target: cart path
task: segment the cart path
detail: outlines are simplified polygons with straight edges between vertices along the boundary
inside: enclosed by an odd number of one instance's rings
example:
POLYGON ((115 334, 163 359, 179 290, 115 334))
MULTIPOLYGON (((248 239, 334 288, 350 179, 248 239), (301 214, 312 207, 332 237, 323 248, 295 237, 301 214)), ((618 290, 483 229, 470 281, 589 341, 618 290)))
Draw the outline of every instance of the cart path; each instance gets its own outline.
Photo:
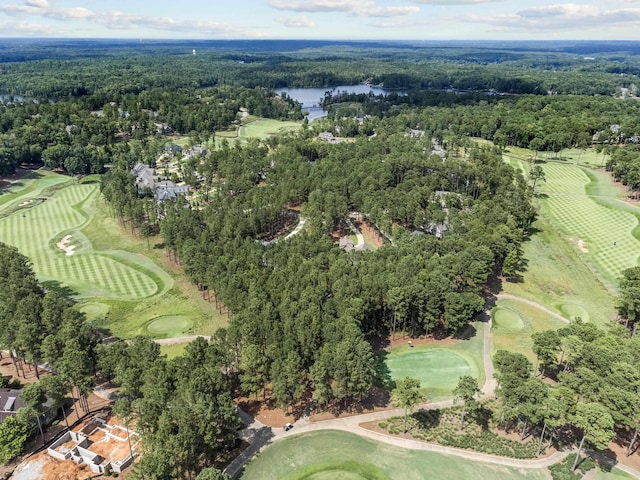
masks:
POLYGON ((211 338, 211 336, 203 335, 191 335, 193 336, 175 337, 174 338, 156 339, 154 341, 155 343, 162 346, 179 344, 184 343, 192 342, 198 338, 205 338, 208 342, 211 338))
POLYGON ((294 228, 294 230, 284 237, 285 240, 290 238, 294 236, 300 232, 304 226, 307 220, 307 218, 302 216, 300 216, 298 225, 294 228))
POLYGON ((541 304, 521 297, 505 293, 496 294, 496 298, 501 299, 512 300, 529 305, 530 306, 539 309, 559 320, 568 324, 570 321, 569 319, 553 311, 541 304))

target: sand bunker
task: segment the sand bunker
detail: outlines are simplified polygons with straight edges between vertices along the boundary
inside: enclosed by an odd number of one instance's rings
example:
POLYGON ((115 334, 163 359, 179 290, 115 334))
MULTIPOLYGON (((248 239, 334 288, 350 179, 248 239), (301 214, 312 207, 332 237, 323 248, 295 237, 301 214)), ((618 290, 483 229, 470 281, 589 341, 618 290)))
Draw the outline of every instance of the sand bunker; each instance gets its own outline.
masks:
POLYGON ((19 204, 18 203, 18 207, 22 207, 30 205, 33 203, 33 200, 27 200, 29 201, 24 201, 19 204))
POLYGON ((588 253, 588 249, 586 248, 584 240, 580 239, 578 241, 578 247, 582 253, 588 253))
POLYGON ((65 252, 67 256, 69 256, 73 255, 76 247, 75 245, 68 245, 68 244, 71 240, 71 235, 67 235, 61 239, 56 245, 57 247, 65 252))

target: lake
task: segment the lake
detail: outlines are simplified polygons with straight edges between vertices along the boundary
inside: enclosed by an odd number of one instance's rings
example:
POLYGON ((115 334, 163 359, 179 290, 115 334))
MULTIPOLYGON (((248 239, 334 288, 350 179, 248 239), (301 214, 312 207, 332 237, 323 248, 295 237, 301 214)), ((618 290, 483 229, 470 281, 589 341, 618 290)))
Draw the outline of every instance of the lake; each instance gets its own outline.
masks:
POLYGON ((360 94, 367 94, 371 92, 375 95, 387 95, 395 91, 363 84, 351 85, 333 87, 317 88, 281 88, 274 91, 279 95, 285 93, 290 97, 302 104, 302 110, 308 113, 307 118, 309 122, 327 115, 327 111, 322 108, 320 104, 327 91, 331 91, 334 94, 341 92, 360 94))

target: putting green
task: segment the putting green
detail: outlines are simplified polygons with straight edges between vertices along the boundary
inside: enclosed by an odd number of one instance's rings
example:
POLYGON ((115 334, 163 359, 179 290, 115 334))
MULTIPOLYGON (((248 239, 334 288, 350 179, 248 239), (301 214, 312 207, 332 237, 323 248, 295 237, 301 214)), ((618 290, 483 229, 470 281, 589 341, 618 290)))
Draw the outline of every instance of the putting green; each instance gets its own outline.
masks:
POLYGON ((286 480, 339 478, 344 479, 391 479, 412 480, 437 479, 460 480, 466 479, 483 480, 504 480, 517 478, 531 480, 547 479, 547 469, 519 469, 468 460, 461 457, 439 454, 434 452, 410 450, 367 439, 350 433, 326 430, 290 436, 272 443, 255 456, 245 468, 241 476, 242 480, 286 480), (308 467, 322 467, 326 470, 307 470, 308 467))
POLYGON ((518 313, 512 310, 504 308, 496 307, 493 312, 493 321, 494 325, 500 328, 507 330, 516 332, 522 330, 524 327, 524 322, 518 313))
POLYGON ((106 316, 109 311, 109 306, 103 303, 99 302, 85 302, 77 308, 86 315, 87 319, 92 320, 102 317, 106 316))
POLYGON ((148 332, 154 336, 170 337, 179 335, 186 332, 184 331, 193 325, 190 319, 184 316, 178 315, 167 315, 165 316, 157 317, 147 324, 146 328, 148 332))
POLYGON ((567 315, 571 319, 575 319, 579 317, 584 321, 589 321, 589 314, 586 309, 579 305, 575 304, 563 304, 561 307, 562 312, 567 315))
POLYGON ((335 461, 331 462, 310 464, 283 477, 282 480, 327 480, 331 479, 348 480, 388 480, 389 477, 380 469, 372 465, 368 465, 350 461, 335 461))
POLYGON ((391 351, 385 360, 386 365, 393 380, 398 380, 408 376, 419 380, 423 388, 437 390, 439 394, 444 390, 452 390, 457 384, 460 377, 464 375, 470 375, 477 378, 479 374, 478 369, 474 362, 455 351, 443 348, 432 348, 419 346, 409 349, 402 349, 398 352, 391 351))

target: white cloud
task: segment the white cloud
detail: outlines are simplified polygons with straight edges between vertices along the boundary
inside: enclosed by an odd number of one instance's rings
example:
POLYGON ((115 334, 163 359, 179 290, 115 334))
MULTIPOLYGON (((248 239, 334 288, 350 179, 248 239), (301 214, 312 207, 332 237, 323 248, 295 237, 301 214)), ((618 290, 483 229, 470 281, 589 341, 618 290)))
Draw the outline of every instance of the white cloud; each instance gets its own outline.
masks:
POLYGON ((371 24, 372 27, 383 29, 401 29, 405 30, 408 29, 417 28, 436 25, 440 23, 435 21, 416 21, 398 20, 396 21, 388 21, 371 24))
POLYGON ((394 7, 390 7, 372 8, 364 11, 354 12, 353 13, 358 16, 375 17, 395 17, 412 15, 418 13, 420 10, 420 8, 415 6, 398 6, 394 7))
POLYGON ((141 27, 164 31, 187 32, 193 35, 241 36, 264 37, 261 33, 252 29, 248 30, 238 26, 218 22, 197 20, 193 21, 178 21, 169 17, 158 17, 151 15, 139 15, 116 11, 97 11, 82 7, 60 8, 49 6, 46 0, 25 0, 25 5, 0 5, 0 12, 10 16, 21 17, 30 16, 44 18, 59 21, 83 21, 101 25, 109 29, 118 30, 134 30, 141 27))
POLYGON ((44 25, 19 22, 7 22, 9 23, 0 24, 0 30, 7 36, 14 36, 18 37, 33 36, 39 37, 46 36, 59 36, 68 34, 69 32, 44 25))
POLYGON ((49 6, 47 0, 25 0, 25 5, 38 8, 46 8, 49 6))
POLYGON ((280 17, 275 18, 276 22, 280 23, 288 27, 293 28, 311 28, 315 27, 315 22, 305 15, 300 16, 280 17))
POLYGON ((501 2, 505 0, 413 0, 415 3, 426 4, 437 6, 467 5, 501 2))
POLYGON ((374 2, 370 0, 281 0, 270 0, 269 4, 274 8, 280 10, 284 10, 300 12, 352 12, 361 10, 373 6, 374 2))
POLYGON ((419 12, 421 10, 416 6, 399 6, 377 7, 372 0, 270 0, 269 4, 276 9, 296 12, 317 13, 328 13, 332 12, 337 13, 342 12, 361 17, 394 17, 411 15, 419 12))
POLYGON ((461 18, 465 21, 479 23, 492 27, 511 30, 524 31, 531 33, 536 30, 541 31, 559 31, 570 30, 583 31, 587 28, 604 29, 615 29, 622 25, 636 25, 640 28, 640 8, 606 8, 602 6, 567 3, 535 7, 524 9, 514 14, 504 14, 492 16, 485 16, 469 15, 461 18))

